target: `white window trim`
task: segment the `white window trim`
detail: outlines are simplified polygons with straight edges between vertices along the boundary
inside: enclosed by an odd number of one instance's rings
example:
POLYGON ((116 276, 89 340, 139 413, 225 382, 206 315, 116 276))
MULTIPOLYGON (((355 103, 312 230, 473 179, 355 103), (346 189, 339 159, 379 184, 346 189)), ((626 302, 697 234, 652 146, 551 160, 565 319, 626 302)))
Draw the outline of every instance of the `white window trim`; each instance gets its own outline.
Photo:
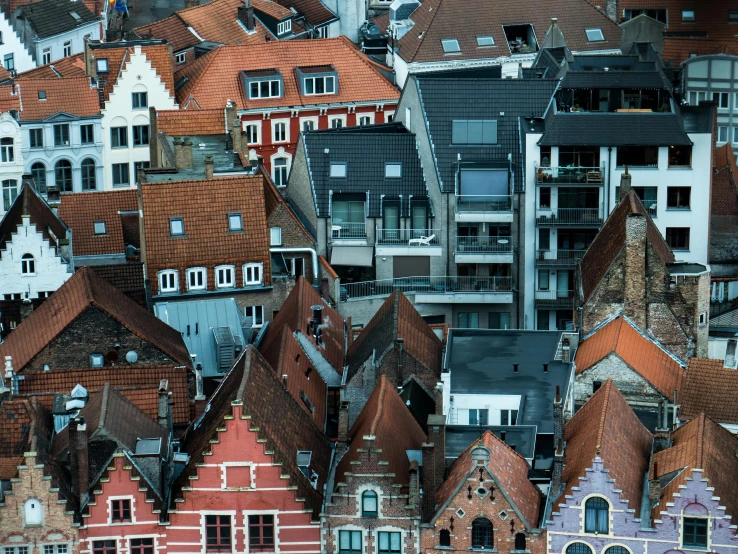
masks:
POLYGON ((401 552, 403 552, 404 548, 407 531, 400 528, 389 525, 384 525, 376 528, 369 531, 372 535, 374 540, 373 544, 376 545, 376 552, 379 553, 379 533, 382 532, 399 533, 400 535, 401 552))
POLYGON ((601 492, 595 492, 585 496, 581 501, 579 508, 582 513, 580 524, 580 532, 581 538, 596 536, 603 537, 613 537, 613 521, 614 507, 612 502, 606 495, 601 492), (608 534, 596 533, 589 533, 585 532, 586 520, 585 508, 588 500, 594 498, 600 498, 606 501, 608 505, 608 534))
POLYGON ((257 81, 253 81, 249 83, 249 87, 248 91, 249 99, 261 99, 278 98, 282 97, 284 83, 278 78, 274 78, 272 79, 265 79, 257 81), (259 90, 261 93, 261 83, 266 82, 270 83, 269 86, 269 94, 264 96, 259 95, 253 96, 251 93, 251 85, 255 82, 259 83, 259 90), (271 95, 271 82, 277 82, 279 90, 277 95, 271 95))
POLYGON ((286 33, 291 32, 292 28, 292 21, 293 20, 289 19, 285 21, 283 21, 278 23, 278 34, 282 34, 286 33))
MULTIPOLYGON (((169 293, 178 292, 179 288, 178 270, 169 269, 165 270, 162 270, 157 273, 157 277, 158 283, 159 293, 169 293), (175 288, 171 289, 167 288, 166 291, 162 285, 163 283, 162 278, 166 275, 174 275, 175 288)), ((129 498, 127 497, 120 497, 123 498, 129 498)))
POLYGON ((182 64, 186 62, 186 52, 180 52, 175 54, 175 64, 182 64))
MULTIPOLYGON (((72 544, 65 542, 49 542, 45 543, 41 543, 39 547, 39 552, 42 553, 45 551, 45 546, 50 546, 55 547, 54 550, 55 554, 57 553, 58 549, 57 547, 62 546, 66 546, 67 550, 67 554, 70 554, 72 551, 72 544)), ((3 545, 2 548, 4 548, 8 545, 3 545)))
POLYGON ((276 119, 272 121, 272 143, 290 143, 290 119, 276 119), (276 133, 275 132, 276 126, 281 123, 285 125, 285 136, 284 140, 276 140, 275 137, 276 133))
MULTIPOLYGON (((109 496, 107 506, 107 519, 108 525, 114 526, 131 525, 136 523, 135 508, 135 497, 131 495, 121 495, 119 496, 109 496), (112 500, 130 500, 131 521, 127 522, 112 522, 112 500)), ((177 271, 175 270, 166 270, 169 271, 177 271)))
POLYGON ((207 545, 206 540, 206 516, 211 515, 226 515, 231 517, 231 539, 232 553, 236 543, 236 531, 238 527, 237 514, 237 510, 200 510, 201 524, 201 539, 202 543, 201 548, 201 554, 206 554, 207 545))
POLYGON ((192 291, 207 290, 207 269, 204 267, 195 267, 193 268, 188 268, 186 272, 187 282, 187 290, 192 291), (192 286, 190 283, 190 275, 197 272, 201 272, 203 275, 203 282, 202 286, 192 286))
MULTIPOLYGON (((283 158, 287 160, 286 169, 286 179, 288 179, 290 174, 292 161, 293 161, 292 155, 286 151, 283 147, 280 147, 277 152, 270 157, 270 165, 272 172, 272 177, 274 177, 274 164, 276 159, 283 158)), ((286 181, 285 184, 277 188, 283 188, 287 185, 286 181)), ((277 186, 276 183, 275 181, 275 186, 277 186)))
POLYGON ((333 95, 337 94, 337 80, 336 75, 321 75, 317 76, 309 76, 303 77, 303 90, 305 96, 322 95, 333 95), (324 83, 323 88, 324 92, 315 92, 316 88, 316 81, 322 79, 324 83), (333 80, 333 92, 326 92, 326 80, 329 78, 333 80), (307 92, 307 87, 306 83, 309 79, 313 81, 313 92, 307 92))
POLYGON ((252 145, 260 145, 262 142, 262 120, 254 120, 252 121, 243 121, 242 124, 244 133, 246 131, 248 126, 252 125, 256 127, 257 141, 255 142, 248 142, 247 138, 247 145, 251 146, 252 145))
POLYGON ((215 267, 215 280, 216 288, 220 289, 229 288, 234 288, 236 283, 236 269, 234 265, 224 264, 226 265, 220 265, 215 267), (228 284, 223 284, 219 282, 219 269, 231 269, 232 281, 228 284))
POLYGON ((386 111, 384 112, 385 116, 385 122, 388 123, 390 122, 389 118, 395 116, 395 111, 386 111))
POLYGON ((248 524, 248 515, 273 515, 274 529, 274 552, 278 553, 280 552, 279 526, 279 517, 280 513, 279 510, 242 510, 244 534, 245 536, 245 554, 249 554, 251 552, 249 547, 248 524))
POLYGON ((264 277, 264 263, 248 263, 243 265, 243 276, 244 286, 251 285, 259 285, 263 283, 264 277), (247 281, 247 270, 253 270, 258 269, 260 279, 257 281, 247 281))
POLYGON ((347 125, 347 115, 345 114, 336 114, 332 115, 328 115, 328 128, 331 129, 333 128, 332 123, 335 120, 340 119, 343 123, 342 129, 343 127, 344 129, 347 125))
POLYGON ((280 246, 283 244, 282 235, 282 228, 278 226, 273 226, 275 227, 270 227, 270 246, 280 246), (273 238, 273 234, 272 234, 274 230, 278 230, 279 232, 279 241, 275 242, 273 238))
POLYGON ((308 116, 304 117, 300 117, 300 131, 304 133, 304 122, 309 121, 313 122, 313 126, 314 130, 318 130, 319 128, 319 117, 317 116, 308 116))
POLYGON ((357 112, 356 115, 357 125, 361 125, 360 120, 360 119, 364 117, 368 117, 369 119, 369 124, 374 124, 375 120, 375 112, 357 112))
POLYGON ((36 260, 34 255, 29 259, 25 259, 22 257, 30 253, 24 252, 21 258, 21 275, 25 277, 31 277, 37 275, 36 268, 36 260), (23 271, 24 267, 28 262, 32 262, 33 266, 33 271, 27 272, 23 271))
MULTIPOLYGON (((359 486, 356 490, 357 507, 356 516, 361 518, 363 513, 363 493, 366 491, 371 491, 377 494, 377 518, 380 519, 383 517, 382 500, 383 497, 381 488, 376 485, 367 484, 359 486)), ((357 529, 343 529, 346 530, 359 530, 357 529)))
MULTIPOLYGON (((131 547, 131 539, 146 539, 148 538, 153 539, 153 552, 156 553, 159 547, 157 541, 157 535, 153 535, 149 534, 147 535, 127 535, 124 537, 128 550, 129 554, 132 552, 131 547)), ((90 546, 90 552, 92 549, 90 546)))
POLYGON ((221 490, 252 490, 256 489, 255 478, 255 464, 252 462, 241 462, 238 461, 234 462, 224 462, 220 464, 221 474, 221 490), (227 483, 227 469, 231 467, 240 467, 242 468, 247 467, 250 471, 250 487, 229 487, 227 483))
POLYGON ((264 305, 253 305, 251 306, 244 306, 244 317, 249 317, 246 312, 247 308, 251 308, 252 314, 250 317, 251 321, 251 326, 256 329, 264 327, 264 305), (261 323, 255 323, 255 312, 257 307, 261 309, 261 323))

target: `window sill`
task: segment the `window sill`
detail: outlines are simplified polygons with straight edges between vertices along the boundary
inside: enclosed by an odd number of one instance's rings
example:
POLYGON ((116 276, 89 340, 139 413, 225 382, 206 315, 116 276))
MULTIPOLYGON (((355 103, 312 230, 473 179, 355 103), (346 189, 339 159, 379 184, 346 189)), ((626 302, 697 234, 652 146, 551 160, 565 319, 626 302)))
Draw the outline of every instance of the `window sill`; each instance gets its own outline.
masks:
MULTIPOLYGON (((643 166, 631 165, 627 165, 629 171, 633 169, 640 170, 658 170, 659 168, 658 166, 648 165, 643 166)), ((616 166, 616 169, 623 170, 625 170, 625 166, 616 166)))
POLYGON ((119 184, 113 184, 113 188, 119 188, 130 187, 130 184, 128 183, 121 183, 119 184))
POLYGON ((691 211, 691 207, 667 207, 666 210, 668 212, 687 212, 691 211))
POLYGON ((667 168, 667 169, 672 170, 691 170, 694 168, 691 166, 681 166, 677 165, 671 166, 670 164, 667 168))

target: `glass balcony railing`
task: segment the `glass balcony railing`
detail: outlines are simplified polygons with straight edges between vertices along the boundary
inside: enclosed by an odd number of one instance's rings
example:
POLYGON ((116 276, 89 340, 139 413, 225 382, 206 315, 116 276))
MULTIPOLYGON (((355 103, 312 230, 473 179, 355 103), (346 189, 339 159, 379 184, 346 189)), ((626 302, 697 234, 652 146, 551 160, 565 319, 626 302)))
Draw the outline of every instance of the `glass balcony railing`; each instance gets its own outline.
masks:
POLYGON ((604 183, 603 175, 605 174, 604 167, 570 166, 558 166, 554 167, 536 166, 536 185, 585 185, 598 186, 604 183))
POLYGON ((536 250, 536 264, 540 266, 575 266, 580 259, 584 256, 586 250, 536 250))
POLYGON ((389 295, 395 290, 400 290, 404 293, 433 293, 440 294, 463 293, 512 292, 512 277, 460 277, 440 276, 438 277, 410 277, 342 284, 340 288, 340 301, 375 296, 389 295))
POLYGON ((440 229, 383 229, 376 227, 376 245, 389 246, 408 246, 412 247, 435 246, 440 245, 440 229))
POLYGON ((357 223, 340 221, 333 219, 331 226, 331 237, 334 239, 362 239, 366 238, 366 222, 357 223))
POLYGON ((487 196, 489 195, 461 195, 456 197, 456 208, 457 212, 499 213, 512 212, 512 195, 506 195, 501 196, 497 195, 487 196))
POLYGON ((512 240, 510 236, 476 236, 474 237, 457 237, 456 253, 508 253, 512 252, 512 240))
POLYGON ((558 289, 559 290, 549 290, 545 291, 539 290, 535 291, 535 305, 541 307, 574 307, 575 291, 558 289))
POLYGON ((546 209, 540 208, 536 210, 536 223, 539 225, 562 226, 597 226, 601 225, 603 221, 601 208, 566 208, 546 209))

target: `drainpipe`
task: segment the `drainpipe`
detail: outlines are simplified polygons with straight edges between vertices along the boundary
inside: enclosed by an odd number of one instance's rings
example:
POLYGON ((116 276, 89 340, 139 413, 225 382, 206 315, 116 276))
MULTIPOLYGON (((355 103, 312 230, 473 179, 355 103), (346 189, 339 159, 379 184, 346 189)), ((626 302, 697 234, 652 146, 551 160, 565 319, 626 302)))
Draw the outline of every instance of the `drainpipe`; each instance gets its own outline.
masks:
POLYGON ((610 198, 610 193, 611 171, 611 165, 612 147, 608 147, 608 160, 607 175, 605 187, 606 195, 605 201, 606 211, 603 215, 603 220, 607 218, 609 214, 610 198))
POLYGON ((277 247, 273 248, 270 248, 270 252, 292 253, 299 252, 306 252, 311 254, 312 260, 313 271, 314 285, 318 286, 318 259, 316 250, 312 248, 304 247, 297 247, 293 248, 287 247, 277 247))

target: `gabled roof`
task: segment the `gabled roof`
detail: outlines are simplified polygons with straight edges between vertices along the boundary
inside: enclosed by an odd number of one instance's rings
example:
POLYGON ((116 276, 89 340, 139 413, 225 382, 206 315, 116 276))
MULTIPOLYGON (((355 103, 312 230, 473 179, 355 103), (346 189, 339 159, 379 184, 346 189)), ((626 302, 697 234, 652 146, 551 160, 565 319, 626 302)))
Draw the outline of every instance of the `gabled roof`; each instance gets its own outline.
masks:
POLYGON ((453 192, 455 188, 459 154, 462 162, 474 162, 491 163, 504 168, 509 167, 508 155, 512 153, 513 185, 519 188, 522 184, 522 173, 519 169, 523 163, 520 151, 520 118, 542 117, 550 101, 558 81, 551 79, 480 79, 468 78, 455 80, 418 74, 412 76, 417 82, 423 111, 436 159, 436 169, 444 192, 453 192), (468 120, 473 119, 493 119, 497 121, 498 144, 485 146, 474 145, 466 146, 452 145, 452 130, 453 120, 468 120))
POLYGON ((686 374, 684 365, 659 344, 622 315, 598 328, 587 336, 578 347, 575 360, 577 376, 582 374, 610 354, 616 355, 669 399, 673 398, 674 391, 680 391, 686 374))
POLYGON ((281 5, 290 9, 294 8, 299 16, 304 16, 306 21, 312 26, 322 26, 334 21, 338 20, 338 16, 334 13, 319 0, 273 0, 281 5))
POLYGON ((443 344, 412 304, 401 291, 395 290, 385 301, 370 321, 361 331, 358 337, 352 342, 347 355, 347 361, 349 368, 349 380, 353 377, 361 366, 372 356, 374 350, 378 358, 388 349, 394 347, 396 339, 402 338, 405 351, 433 372, 440 378, 441 371, 443 344))
POLYGON ((2 401, 0 413, 0 459, 6 460, 0 467, 0 479, 10 479, 16 476, 16 466, 22 463, 23 454, 30 450, 31 438, 31 426, 36 413, 30 399, 16 398, 2 401), (11 464, 10 460, 17 463, 11 464))
POLYGON ((223 108, 216 109, 190 110, 164 110, 156 112, 156 118, 157 132, 170 136, 218 135, 226 135, 226 116, 223 108))
POLYGON ((738 424, 738 404, 734 401, 738 396, 738 370, 724 367, 724 361, 719 359, 691 358, 688 363, 688 370, 681 389, 679 417, 683 420, 691 420, 703 414, 722 424, 738 424))
POLYGON ((16 371, 21 371, 40 352, 83 312, 92 307, 97 308, 124 326, 130 331, 171 358, 177 363, 191 367, 191 359, 180 334, 128 298, 87 267, 80 269, 13 331, 0 346, 0 357, 12 356, 16 371))
POLYGON ((636 193, 631 190, 620 202, 616 208, 612 211, 583 257, 581 263, 581 283, 585 302, 589 299, 612 264, 623 251, 625 246, 626 218, 632 215, 639 215, 645 217, 647 222, 646 238, 647 244, 664 264, 675 261, 674 256, 655 225, 641 203, 636 193))
POLYGON ((710 329, 718 331, 723 330, 723 328, 738 328, 738 308, 732 308, 713 317, 710 317, 709 323, 710 329))
POLYGON ((534 3, 521 3, 508 0, 492 2, 481 0, 425 0, 409 17, 416 25, 399 40, 399 56, 407 62, 428 62, 473 59, 486 59, 512 56, 504 31, 506 26, 531 24, 539 45, 543 43, 546 33, 550 26, 550 17, 557 17, 559 27, 565 36, 571 51, 584 51, 619 50, 621 32, 618 26, 584 0, 544 0, 534 3), (456 38, 459 42, 461 55, 451 57, 443 51, 441 40, 456 38), (601 28, 605 41, 589 42, 585 30, 589 28, 601 28), (495 47, 478 47, 476 36, 493 36, 495 47))
POLYGON ((726 513, 735 519, 738 512, 738 489, 735 482, 735 475, 738 475, 738 438, 729 431, 707 416, 700 414, 691 421, 674 432, 671 437, 673 442, 672 447, 654 454, 651 472, 651 479, 667 476, 675 472, 679 472, 662 490, 661 501, 653 508, 652 515, 653 519, 661 519, 660 515, 661 511, 667 510, 667 502, 673 502, 673 495, 680 492, 680 487, 692 476, 691 469, 703 469, 702 478, 708 480, 707 486, 714 488, 713 496, 719 497, 719 504, 726 507, 726 513))
POLYGON ((593 459, 598 455, 602 458, 604 467, 615 482, 615 488, 622 490, 622 497, 628 501, 628 507, 640 513, 644 478, 648 467, 652 444, 652 435, 643 425, 611 380, 607 380, 602 386, 574 415, 564 427, 565 455, 565 463, 562 478, 565 488, 559 502, 564 502, 565 495, 571 494, 573 487, 579 487, 579 479, 586 476, 586 469, 591 467, 593 459))
POLYGON ((59 59, 52 63, 40 66, 18 74, 16 80, 18 82, 22 82, 28 79, 32 80, 43 79, 54 79, 86 76, 84 58, 84 53, 80 53, 59 59))
POLYGON ((403 198, 402 216, 410 212, 409 198, 418 199, 427 197, 428 193, 416 145, 416 136, 399 123, 324 130, 302 134, 313 191, 317 204, 317 214, 321 217, 329 217, 331 193, 358 193, 365 195, 369 191, 369 217, 380 217, 382 209, 382 197, 397 199, 399 195, 403 198), (385 178, 385 165, 391 162, 401 163, 401 178, 385 178), (333 162, 346 163, 346 178, 330 178, 331 166, 333 162))
POLYGON ((146 294, 144 282, 144 267, 142 262, 128 261, 124 264, 118 264, 96 265, 90 266, 95 273, 139 305, 146 308, 146 294))
POLYGON ((40 1, 20 7, 18 17, 23 17, 30 23, 37 36, 42 39, 75 30, 79 27, 99 20, 99 18, 87 8, 84 3, 73 0, 40 0, 40 1))
POLYGON ((101 115, 97 91, 90 83, 90 79, 85 76, 73 76, 75 77, 56 78, 50 77, 34 79, 26 78, 16 84, 20 94, 21 102, 20 121, 40 121, 53 115, 61 113, 79 117, 93 117, 101 115))
POLYGON ((145 39, 166 39, 175 53, 186 49, 201 43, 201 41, 176 12, 174 14, 164 19, 153 22, 149 24, 135 28, 132 32, 138 36, 145 39))
POLYGON ((99 192, 87 192, 61 195, 61 202, 58 209, 59 215, 72 231, 73 252, 75 256, 89 256, 109 254, 120 254, 125 252, 124 227, 120 212, 138 212, 138 198, 136 189, 99 192), (104 222, 106 234, 95 234, 94 222, 104 222))
POLYGON ((223 417, 232 413, 232 403, 241 402, 243 415, 251 418, 250 428, 258 428, 259 439, 263 439, 265 451, 273 452, 274 462, 282 465, 283 473, 290 476, 290 485, 296 487, 297 497, 306 499, 305 508, 311 510, 316 520, 321 509, 324 488, 330 470, 332 447, 329 441, 283 385, 281 379, 252 345, 248 345, 211 398, 203 415, 187 429, 181 440, 184 449, 190 456, 187 466, 174 484, 172 498, 183 497, 183 488, 189 485, 189 477, 196 474, 197 465, 204 462, 204 452, 212 450, 211 441, 217 437, 217 429, 223 426, 223 417), (313 487, 297 466, 296 451, 312 451, 310 470, 318 474, 317 487, 313 487))
POLYGON ((408 485, 409 479, 410 460, 408 454, 408 450, 420 450, 427 437, 391 383, 385 376, 381 376, 367 402, 349 431, 350 443, 349 449, 341 459, 336 470, 336 482, 345 482, 345 474, 353 472, 353 463, 360 459, 360 451, 366 448, 365 436, 374 436, 374 448, 381 451, 378 459, 386 464, 384 473, 394 474, 395 484, 408 485))
POLYGON ((59 247, 61 241, 67 238, 68 228, 45 201, 28 182, 24 182, 19 194, 0 222, 0 255, 12 238, 12 234, 18 232, 18 226, 22 224, 23 216, 30 216, 30 223, 36 226, 37 231, 41 232, 45 240, 49 241, 51 247, 59 247))
POLYGON ((441 514, 450 500, 464 487, 471 473, 478 471, 478 449, 486 450, 490 455, 484 465, 498 485, 498 492, 504 495, 518 515, 527 529, 533 529, 538 527, 542 496, 538 489, 528 478, 530 467, 525 459, 490 431, 485 431, 483 435, 472 443, 458 458, 450 468, 446 479, 435 495, 436 511, 434 518, 441 514))
POLYGON ((222 46, 203 56, 176 73, 176 81, 185 77, 189 80, 177 91, 177 100, 183 109, 210 108, 224 108, 228 100, 234 101, 240 109, 258 109, 285 106, 301 106, 327 103, 397 101, 400 93, 376 68, 372 62, 345 37, 317 40, 272 41, 264 44, 222 46), (337 94, 328 95, 304 96, 300 95, 296 67, 332 64, 338 73, 337 94), (250 100, 245 93, 240 72, 254 70, 275 69, 280 72, 284 81, 283 96, 278 98, 250 100))

